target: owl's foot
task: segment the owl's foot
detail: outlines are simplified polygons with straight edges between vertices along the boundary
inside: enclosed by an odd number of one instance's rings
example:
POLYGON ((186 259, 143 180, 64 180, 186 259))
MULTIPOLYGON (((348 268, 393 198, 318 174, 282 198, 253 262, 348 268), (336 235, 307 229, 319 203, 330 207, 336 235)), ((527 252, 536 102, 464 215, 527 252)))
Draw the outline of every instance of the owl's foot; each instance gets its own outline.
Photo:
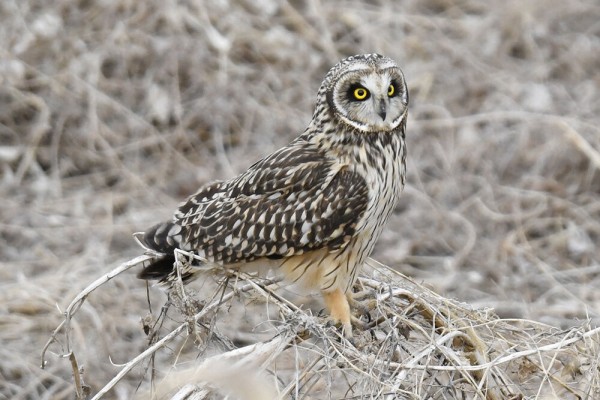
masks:
POLYGON ((333 323, 341 325, 341 328, 343 336, 348 339, 352 338, 352 329, 350 307, 345 293, 340 289, 335 289, 334 291, 328 292, 322 292, 325 303, 330 313, 330 317, 333 323))
POLYGON ((352 328, 353 326, 361 330, 369 330, 376 326, 380 321, 372 319, 371 312, 377 308, 377 302, 372 291, 365 291, 354 293, 344 293, 341 289, 337 289, 331 292, 323 292, 323 298, 329 310, 331 319, 334 324, 340 326, 343 334, 345 338, 350 339, 353 335, 352 328), (356 310, 357 316, 352 315, 351 310, 356 310))
POLYGON ((368 290, 355 293, 348 293, 346 298, 351 309, 356 310, 359 317, 352 316, 351 319, 353 325, 363 330, 367 330, 372 328, 376 325, 377 321, 372 320, 371 313, 377 307, 377 303, 374 297, 374 293, 368 290))

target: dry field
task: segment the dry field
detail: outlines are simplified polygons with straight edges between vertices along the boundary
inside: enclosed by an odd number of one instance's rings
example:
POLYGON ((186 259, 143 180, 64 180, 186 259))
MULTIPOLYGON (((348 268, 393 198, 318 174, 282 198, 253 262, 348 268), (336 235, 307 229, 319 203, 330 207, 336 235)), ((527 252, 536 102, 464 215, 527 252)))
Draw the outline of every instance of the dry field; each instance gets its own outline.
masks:
POLYGON ((543 399, 600 399, 599 349, 600 297, 600 3, 591 1, 376 0, 372 1, 220 0, 195 1, 129 0, 3 0, 0 9, 0 399, 74 399, 76 394, 75 378, 84 380, 79 398, 96 395, 128 362, 149 347, 148 330, 153 344, 175 329, 178 335, 134 366, 102 399, 152 398, 170 398, 183 384, 199 384, 178 398, 250 398, 543 399), (231 177, 302 132, 310 119, 318 85, 329 67, 347 55, 376 51, 397 60, 406 74, 411 100, 408 127, 408 184, 399 204, 372 257, 391 268, 369 267, 360 283, 377 306, 378 327, 359 335, 354 346, 339 340, 334 329, 323 324, 319 304, 271 289, 267 282, 210 272, 158 318, 167 296, 136 278, 133 268, 95 289, 45 353, 45 369, 40 368, 42 350, 69 304, 88 284, 142 252, 130 235, 168 217, 179 202, 209 180, 231 177), (74 377, 71 361, 83 369, 74 377))

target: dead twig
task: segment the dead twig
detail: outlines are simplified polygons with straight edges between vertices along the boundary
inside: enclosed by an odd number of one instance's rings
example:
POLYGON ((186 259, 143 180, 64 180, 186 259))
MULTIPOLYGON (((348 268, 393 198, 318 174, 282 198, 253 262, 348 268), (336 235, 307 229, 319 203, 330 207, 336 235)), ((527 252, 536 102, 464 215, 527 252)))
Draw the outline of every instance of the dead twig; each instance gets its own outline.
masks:
POLYGON ((54 331, 42 350, 41 355, 41 366, 42 370, 46 366, 45 356, 46 352, 50 345, 56 341, 58 333, 64 328, 67 339, 66 344, 66 353, 71 355, 69 336, 69 325, 71 320, 90 294, 99 287, 106 283, 117 276, 133 267, 138 265, 146 261, 153 260, 151 256, 144 255, 135 258, 127 262, 120 265, 108 273, 95 280, 76 296, 71 302, 64 313, 64 319, 54 331))

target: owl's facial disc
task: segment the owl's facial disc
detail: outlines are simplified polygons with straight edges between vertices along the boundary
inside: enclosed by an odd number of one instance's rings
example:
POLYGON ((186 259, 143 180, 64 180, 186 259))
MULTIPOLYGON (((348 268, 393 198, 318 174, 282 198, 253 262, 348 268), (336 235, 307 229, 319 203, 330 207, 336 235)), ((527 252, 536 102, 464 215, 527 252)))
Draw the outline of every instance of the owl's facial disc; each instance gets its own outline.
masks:
POLYGON ((408 100, 406 86, 402 72, 394 65, 373 65, 365 63, 356 65, 340 76, 328 95, 328 101, 334 112, 343 122, 363 132, 377 132, 393 130, 398 126, 406 115, 408 100))

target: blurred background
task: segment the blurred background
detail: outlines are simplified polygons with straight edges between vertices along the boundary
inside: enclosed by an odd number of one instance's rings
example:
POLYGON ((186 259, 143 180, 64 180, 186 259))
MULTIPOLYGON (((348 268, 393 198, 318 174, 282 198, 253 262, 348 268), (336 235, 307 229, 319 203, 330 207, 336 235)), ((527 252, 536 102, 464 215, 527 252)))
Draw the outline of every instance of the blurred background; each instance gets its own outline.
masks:
MULTIPOLYGON (((200 1, 8 0, 0 4, 0 399, 73 398, 69 361, 59 358, 60 346, 53 347, 46 370, 39 369, 39 353, 71 299, 90 282, 140 252, 130 235, 170 216, 177 204, 207 181, 230 178, 301 133, 309 122, 320 83, 328 69, 341 59, 352 54, 378 52, 395 59, 405 72, 411 99, 407 133, 408 181, 403 197, 372 256, 446 296, 479 307, 493 307, 500 317, 533 319, 561 328, 600 321, 600 3, 593 1, 525 1, 375 0, 371 1, 217 0, 200 1)), ((142 351, 147 343, 139 320, 147 312, 146 285, 129 272, 91 295, 71 328, 88 383, 96 390, 117 373, 117 366, 142 351)), ((137 371, 106 398, 130 398, 145 371, 137 371)))

